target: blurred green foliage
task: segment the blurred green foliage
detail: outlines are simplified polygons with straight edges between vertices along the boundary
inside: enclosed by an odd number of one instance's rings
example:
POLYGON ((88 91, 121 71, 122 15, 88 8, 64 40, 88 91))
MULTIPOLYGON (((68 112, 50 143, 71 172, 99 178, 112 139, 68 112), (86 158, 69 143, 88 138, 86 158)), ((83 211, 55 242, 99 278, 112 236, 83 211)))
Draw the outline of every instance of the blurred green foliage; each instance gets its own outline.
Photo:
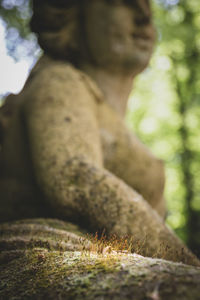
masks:
POLYGON ((36 38, 34 34, 30 32, 29 25, 29 21, 32 13, 31 8, 31 1, 27 0, 0 0, 0 17, 3 22, 6 29, 6 43, 8 54, 10 55, 17 61, 23 58, 37 57, 39 54, 39 49, 36 38))
MULTIPOLYGON (((164 160, 166 164, 166 188, 165 193, 168 205, 168 213, 167 222, 188 245, 195 252, 200 256, 200 137, 200 73, 199 69, 200 63, 200 9, 199 0, 154 0, 153 7, 154 17, 158 40, 153 57, 149 66, 134 82, 134 88, 130 97, 126 119, 129 127, 134 130, 143 142, 149 146, 156 155, 164 160)), ((39 50, 35 36, 28 30, 28 22, 31 15, 30 0, 0 0, 0 15, 7 27, 7 44, 8 52, 17 60, 25 56, 38 56, 39 50)))
POLYGON ((155 1, 153 6, 155 22, 157 29, 158 42, 152 59, 149 67, 144 73, 139 76, 134 85, 134 89, 129 101, 129 109, 127 113, 127 121, 129 125, 137 134, 152 150, 155 154, 166 162, 166 188, 165 193, 168 205, 168 213, 167 222, 188 245, 196 254, 200 255, 200 142, 200 72, 199 68, 200 64, 200 9, 199 0, 166 1, 155 1))

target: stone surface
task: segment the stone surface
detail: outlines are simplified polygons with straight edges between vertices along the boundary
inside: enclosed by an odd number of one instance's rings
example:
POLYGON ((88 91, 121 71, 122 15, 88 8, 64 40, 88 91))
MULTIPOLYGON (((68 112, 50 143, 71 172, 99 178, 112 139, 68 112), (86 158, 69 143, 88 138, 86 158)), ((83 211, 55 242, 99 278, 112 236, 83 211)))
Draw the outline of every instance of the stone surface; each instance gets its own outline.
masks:
POLYGON ((26 220, 8 224, 0 225, 0 231, 1 235, 0 242, 0 299, 18 300, 31 299, 89 299, 140 300, 177 300, 181 299, 186 300, 198 300, 200 292, 200 268, 190 266, 179 263, 175 263, 159 259, 146 258, 136 254, 118 252, 113 249, 110 253, 98 253, 91 250, 91 242, 83 241, 83 233, 79 232, 78 228, 72 224, 50 219, 46 220, 38 219, 40 220, 26 220), (6 239, 10 241, 6 243, 2 242, 6 239), (42 241, 39 245, 38 240, 42 241))

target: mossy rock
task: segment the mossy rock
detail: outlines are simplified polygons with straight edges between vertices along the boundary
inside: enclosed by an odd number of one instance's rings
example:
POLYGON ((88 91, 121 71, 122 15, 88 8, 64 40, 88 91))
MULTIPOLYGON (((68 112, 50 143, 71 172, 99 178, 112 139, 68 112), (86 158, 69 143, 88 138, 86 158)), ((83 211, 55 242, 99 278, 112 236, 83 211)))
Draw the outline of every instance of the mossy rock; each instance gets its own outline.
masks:
POLYGON ((0 225, 0 261, 1 265, 0 270, 0 299, 88 299, 120 299, 147 300, 168 299, 172 300, 181 299, 195 300, 199 299, 200 291, 200 269, 180 263, 175 263, 159 259, 147 258, 134 254, 112 251, 109 253, 98 253, 91 250, 91 243, 83 235, 79 228, 70 223, 54 220, 36 219, 38 220, 27 220, 4 224, 0 225))

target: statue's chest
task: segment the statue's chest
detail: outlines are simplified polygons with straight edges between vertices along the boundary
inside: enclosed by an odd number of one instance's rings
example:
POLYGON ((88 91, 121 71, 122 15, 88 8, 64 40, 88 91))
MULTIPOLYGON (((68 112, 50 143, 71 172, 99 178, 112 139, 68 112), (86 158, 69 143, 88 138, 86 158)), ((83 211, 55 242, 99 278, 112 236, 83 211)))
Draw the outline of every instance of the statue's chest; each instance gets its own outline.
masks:
POLYGON ((130 134, 125 125, 123 121, 111 108, 106 105, 102 104, 100 107, 98 116, 99 118, 99 130, 102 148, 104 161, 104 166, 111 171, 115 173, 116 168, 122 164, 127 160, 127 153, 130 149, 130 134))
POLYGON ((110 130, 109 130, 108 126, 107 128, 102 126, 100 129, 100 135, 102 148, 103 154, 104 164, 107 164, 110 160, 114 160, 116 155, 116 149, 118 145, 117 137, 116 137, 115 133, 110 130))

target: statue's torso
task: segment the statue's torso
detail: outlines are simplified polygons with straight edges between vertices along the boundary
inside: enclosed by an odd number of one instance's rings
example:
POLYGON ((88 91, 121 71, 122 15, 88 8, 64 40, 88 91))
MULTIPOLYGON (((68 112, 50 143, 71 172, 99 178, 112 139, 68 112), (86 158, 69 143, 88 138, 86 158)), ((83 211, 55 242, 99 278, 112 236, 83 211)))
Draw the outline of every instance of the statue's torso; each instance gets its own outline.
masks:
MULTIPOLYGON (((34 177, 34 170, 31 161, 31 157, 29 143, 29 138, 23 114, 23 107, 28 94, 26 84, 24 90, 18 96, 17 94, 15 100, 17 104, 13 112, 12 117, 9 123, 9 127, 6 133, 6 137, 2 149, 0 156, 0 177, 12 177, 16 178, 20 181, 27 182, 27 183, 32 181, 34 177)), ((131 136, 120 117, 104 100, 102 94, 100 95, 101 99, 99 102, 96 98, 96 94, 100 93, 97 91, 95 95, 93 93, 96 87, 92 81, 92 90, 89 86, 90 91, 89 91, 96 107, 97 115, 96 115, 99 128, 99 134, 101 142, 104 166, 113 172, 116 167, 116 164, 112 162, 117 160, 119 166, 119 154, 124 164, 122 157, 124 152, 124 160, 126 157, 126 151, 130 142, 131 136)), ((67 102, 67 95, 66 100, 67 102)))
MULTIPOLYGON (((130 134, 120 116, 102 99, 98 102, 96 95, 95 88, 92 82, 89 85, 89 92, 93 98, 99 130, 99 135, 104 167, 140 192, 141 186, 141 181, 148 181, 148 167, 151 168, 151 163, 156 161, 149 151, 139 142, 137 138, 130 134)), ((28 91, 28 87, 25 86, 25 94, 23 91, 15 100, 19 102, 14 111, 0 155, 0 174, 1 180, 0 189, 4 191, 4 198, 1 202, 7 202, 6 189, 9 189, 9 196, 12 188, 14 197, 8 196, 13 199, 17 199, 17 193, 19 197, 17 206, 20 204, 20 197, 23 203, 30 200, 30 209, 33 210, 35 196, 39 202, 43 202, 44 197, 39 190, 35 181, 34 169, 31 158, 29 143, 29 138, 23 114, 23 108, 24 104, 27 100, 28 91), (16 186, 23 187, 18 189, 16 186)), ((160 192, 156 196, 154 189, 147 191, 147 197, 158 198, 162 193, 162 182, 160 182, 160 192)), ((39 204, 39 211, 43 212, 39 204)), ((51 214, 50 210, 46 215, 51 214)), ((87 87, 88 89, 88 82, 86 82, 87 87)), ((38 211, 35 212, 37 217, 38 211)), ((41 207, 44 207, 44 202, 41 207)), ((15 215, 15 211, 12 213, 15 215)))

